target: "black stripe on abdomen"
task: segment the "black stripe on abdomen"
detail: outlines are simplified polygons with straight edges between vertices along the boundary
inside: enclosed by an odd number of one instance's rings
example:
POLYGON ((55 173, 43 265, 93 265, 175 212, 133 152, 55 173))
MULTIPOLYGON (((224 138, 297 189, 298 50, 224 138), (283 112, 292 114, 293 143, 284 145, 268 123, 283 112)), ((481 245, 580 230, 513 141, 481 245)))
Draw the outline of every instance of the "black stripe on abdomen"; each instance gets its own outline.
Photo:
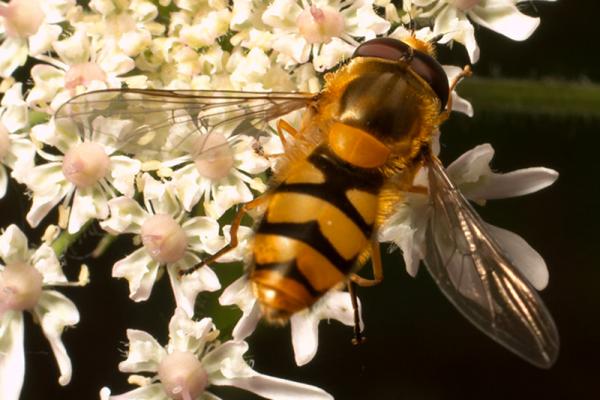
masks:
POLYGON ((262 234, 269 234, 282 236, 301 241, 311 247, 325 257, 343 274, 347 274, 351 272, 357 257, 348 260, 344 259, 335 248, 323 234, 320 229, 319 225, 317 221, 311 221, 303 223, 270 223, 265 218, 257 229, 257 233, 262 234))

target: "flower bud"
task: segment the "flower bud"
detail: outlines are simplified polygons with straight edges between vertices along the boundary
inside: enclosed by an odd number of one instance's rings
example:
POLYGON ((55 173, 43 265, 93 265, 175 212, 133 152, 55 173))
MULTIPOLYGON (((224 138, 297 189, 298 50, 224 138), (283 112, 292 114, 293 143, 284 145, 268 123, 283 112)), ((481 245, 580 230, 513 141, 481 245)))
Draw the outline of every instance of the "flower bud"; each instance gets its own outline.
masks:
POLYGON ((42 274, 32 266, 23 262, 17 262, 6 265, 4 269, 0 273, 0 315, 8 310, 14 310, 19 311, 32 309, 38 302, 42 292, 43 278, 42 274))
POLYGON ((158 369, 158 375, 167 394, 172 399, 179 400, 194 399, 198 398, 204 391, 208 384, 208 376, 201 363, 195 355, 189 352, 175 351, 164 358, 160 363, 158 369))
POLYGON ((471 9, 477 5, 482 1, 480 0, 450 0, 450 3, 453 5, 457 8, 463 11, 467 11, 471 9))
POLYGON ((173 263, 178 261, 184 256, 188 242, 187 236, 181 227, 171 216, 162 214, 157 214, 146 219, 141 228, 141 237, 144 246, 154 260, 163 263, 173 263))
POLYGON ((345 24, 344 19, 340 12, 333 8, 328 6, 319 8, 313 4, 309 9, 305 9, 298 17, 296 21, 301 35, 310 43, 326 43, 330 42, 332 38, 340 36, 344 31, 345 24))
POLYGON ((9 133, 5 126, 0 122, 0 161, 1 163, 9 152, 11 145, 10 139, 9 137, 9 133))
POLYGON ((26 0, 11 0, 9 4, 0 4, 0 16, 4 18, 4 24, 7 35, 14 38, 27 38, 36 33, 45 19, 45 15, 38 1, 26 0))
POLYGON ((88 86, 93 81, 106 81, 107 77, 105 73, 98 64, 90 62, 86 62, 71 66, 65 75, 65 87, 70 90, 75 90, 79 85, 88 86))
POLYGON ((213 133, 199 138, 195 145, 192 153, 196 167, 200 175, 211 180, 216 181, 228 176, 234 165, 234 153, 224 135, 219 133, 213 133))
POLYGON ((110 161, 103 147, 97 143, 89 142, 84 142, 69 149, 64 157, 62 169, 65 178, 79 188, 86 188, 94 185, 107 174, 110 165, 110 161))

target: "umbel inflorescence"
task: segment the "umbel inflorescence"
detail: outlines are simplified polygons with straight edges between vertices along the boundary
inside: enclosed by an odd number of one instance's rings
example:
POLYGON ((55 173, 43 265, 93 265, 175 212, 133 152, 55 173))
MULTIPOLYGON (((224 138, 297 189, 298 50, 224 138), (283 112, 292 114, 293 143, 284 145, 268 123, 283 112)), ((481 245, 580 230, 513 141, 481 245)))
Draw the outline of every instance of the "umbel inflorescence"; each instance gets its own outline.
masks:
MULTIPOLYGON (((515 40, 526 40, 539 25, 539 19, 520 12, 520 0, 350 0, 346 1, 244 0, 93 0, 83 6, 72 0, 14 0, 0 3, 0 90, 3 94, 0 109, 0 196, 4 197, 10 179, 22 184, 31 200, 24 224, 44 228, 44 238, 27 238, 16 225, 5 226, 0 241, 0 399, 18 400, 25 376, 23 313, 31 312, 48 340, 60 370, 58 382, 67 386, 72 376, 71 362, 60 335, 65 327, 76 326, 80 317, 75 304, 60 292, 60 286, 78 286, 85 290, 89 272, 62 258, 72 239, 96 220, 107 235, 134 235, 131 253, 114 263, 112 276, 128 280, 131 301, 147 301, 155 283, 166 271, 177 307, 168 325, 169 341, 164 346, 146 332, 129 328, 127 358, 118 367, 123 372, 136 374, 129 380, 140 387, 114 397, 107 388, 97 388, 104 399, 215 399, 210 386, 230 385, 273 399, 327 399, 333 396, 318 388, 261 374, 253 370, 243 357, 249 347, 244 340, 252 333, 261 315, 259 306, 243 276, 221 292, 221 305, 236 305, 244 312, 229 338, 223 338, 209 316, 195 310, 195 299, 199 292, 222 290, 217 267, 203 266, 187 276, 181 274, 230 243, 230 227, 217 221, 230 210, 251 201, 267 189, 269 172, 278 168, 278 156, 286 150, 273 120, 257 135, 242 134, 216 122, 211 135, 202 137, 193 117, 174 106, 164 127, 150 115, 142 115, 149 129, 148 144, 163 134, 165 148, 138 147, 133 150, 126 138, 133 124, 124 119, 100 116, 83 128, 72 121, 52 118, 63 103, 80 94, 105 89, 231 90, 250 92, 320 92, 325 74, 345 63, 361 43, 379 36, 407 40, 414 38, 468 54, 465 62, 476 63, 480 54, 473 23, 515 40), (81 268, 76 283, 66 279, 62 269, 81 268), (25 78, 14 78, 26 61, 33 65, 25 78)), ((488 143, 468 151, 447 168, 448 174, 469 200, 482 204, 487 200, 523 195, 552 185, 558 173, 544 168, 530 168, 505 174, 495 173, 488 167, 495 151, 488 143)), ((408 273, 414 276, 426 254, 425 235, 430 203, 426 193, 409 193, 379 233, 379 241, 394 242, 402 251, 408 273)), ((319 320, 332 318, 353 326, 355 318, 350 294, 333 289, 311 309, 294 314, 291 319, 292 339, 297 365, 307 364, 317 352, 319 320)), ((544 289, 549 276, 543 259, 518 235, 489 225, 490 230, 517 266, 528 264, 520 271, 535 289, 544 289)), ((216 260, 218 264, 242 260, 247 252, 251 228, 240 226, 237 248, 216 260)), ((452 91, 452 110, 473 115, 472 105, 452 91)), ((450 82, 462 73, 462 66, 443 66, 450 82)), ((290 125, 300 126, 301 112, 285 116, 290 125)), ((425 173, 416 175, 414 184, 426 187, 425 173)))

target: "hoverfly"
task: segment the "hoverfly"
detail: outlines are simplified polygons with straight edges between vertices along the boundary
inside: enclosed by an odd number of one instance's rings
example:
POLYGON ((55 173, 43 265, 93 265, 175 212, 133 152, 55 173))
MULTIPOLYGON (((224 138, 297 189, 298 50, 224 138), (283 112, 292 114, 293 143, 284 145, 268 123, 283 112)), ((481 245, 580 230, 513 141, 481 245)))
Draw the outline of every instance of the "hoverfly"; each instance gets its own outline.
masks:
POLYGON ((324 89, 315 95, 309 93, 122 89, 91 92, 73 98, 57 112, 56 121, 75 124, 82 130, 105 130, 99 133, 117 136, 123 152, 153 159, 191 152, 194 158, 205 157, 219 149, 206 145, 208 135, 225 130, 234 135, 264 136, 269 121, 278 120, 277 130, 284 144, 283 166, 277 170, 266 193, 241 207, 232 226, 232 242, 202 264, 210 263, 237 245, 237 231, 244 213, 261 205, 267 210, 256 227, 251 247, 252 259, 247 269, 248 278, 268 320, 281 321, 312 305, 328 290, 347 282, 370 286, 382 280, 382 267, 376 233, 403 198, 403 193, 413 191, 413 178, 420 169, 427 168, 431 214, 426 234, 426 266, 441 290, 463 315, 486 334, 521 357, 539 367, 550 367, 558 356, 559 340, 554 321, 536 291, 504 254, 470 204, 449 179, 440 161, 432 152, 432 133, 448 115, 450 86, 443 69, 432 55, 431 45, 413 38, 403 41, 380 37, 360 44, 349 62, 336 72, 326 75, 324 89), (301 127, 297 130, 280 118, 296 110, 304 110, 301 127), (118 135, 96 122, 99 118, 122 120, 118 135), (355 273, 370 257, 375 279, 364 279, 355 273), (284 140, 284 130, 296 139, 292 144, 284 140))

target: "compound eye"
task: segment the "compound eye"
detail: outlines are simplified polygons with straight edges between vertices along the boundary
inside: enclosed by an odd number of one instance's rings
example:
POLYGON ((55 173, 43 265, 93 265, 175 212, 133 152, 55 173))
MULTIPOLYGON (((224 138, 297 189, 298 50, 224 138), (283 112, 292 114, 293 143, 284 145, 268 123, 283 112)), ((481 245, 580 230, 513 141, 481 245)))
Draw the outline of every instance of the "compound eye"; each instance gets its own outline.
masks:
POLYGON ((374 57, 394 61, 402 60, 408 63, 411 68, 423 79, 427 82, 440 100, 442 109, 446 106, 449 96, 449 91, 448 80, 444 70, 441 66, 433 57, 418 50, 412 48, 407 44, 399 40, 388 38, 377 38, 363 43, 356 49, 352 57, 374 57))
POLYGON ((396 61, 403 59, 409 60, 412 57, 413 51, 410 46, 403 42, 392 38, 377 38, 365 42, 358 46, 353 55, 352 58, 359 57, 371 57, 382 58, 387 60, 396 61))

